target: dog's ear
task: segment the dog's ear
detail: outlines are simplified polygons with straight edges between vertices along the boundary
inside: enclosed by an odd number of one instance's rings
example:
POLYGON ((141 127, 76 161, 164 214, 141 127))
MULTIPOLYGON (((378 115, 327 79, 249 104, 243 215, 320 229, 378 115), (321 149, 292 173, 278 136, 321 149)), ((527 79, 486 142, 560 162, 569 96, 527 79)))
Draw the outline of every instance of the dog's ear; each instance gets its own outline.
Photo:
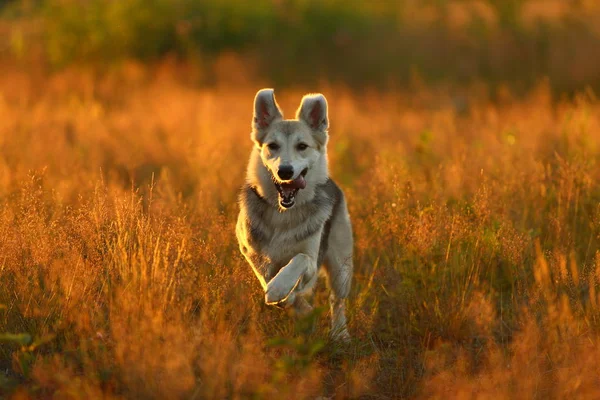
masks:
POLYGON ((303 98, 296 115, 297 119, 304 121, 312 129, 316 131, 326 132, 329 126, 327 99, 321 94, 306 94, 303 98))
POLYGON ((257 92, 254 101, 254 113, 252 123, 252 140, 258 144, 262 143, 266 130, 274 121, 282 119, 283 115, 277 103, 276 102, 273 89, 262 89, 257 92))

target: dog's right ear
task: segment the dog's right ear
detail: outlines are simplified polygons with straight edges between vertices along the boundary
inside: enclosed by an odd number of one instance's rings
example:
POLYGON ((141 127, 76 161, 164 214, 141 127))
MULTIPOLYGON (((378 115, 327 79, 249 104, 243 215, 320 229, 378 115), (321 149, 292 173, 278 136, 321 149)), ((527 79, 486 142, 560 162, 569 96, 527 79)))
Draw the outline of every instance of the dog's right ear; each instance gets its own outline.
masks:
POLYGON ((266 133, 267 128, 274 122, 283 118, 283 115, 279 107, 276 102, 273 89, 261 89, 256 94, 254 102, 254 112, 252 124, 252 139, 256 144, 260 145, 262 142, 266 133))

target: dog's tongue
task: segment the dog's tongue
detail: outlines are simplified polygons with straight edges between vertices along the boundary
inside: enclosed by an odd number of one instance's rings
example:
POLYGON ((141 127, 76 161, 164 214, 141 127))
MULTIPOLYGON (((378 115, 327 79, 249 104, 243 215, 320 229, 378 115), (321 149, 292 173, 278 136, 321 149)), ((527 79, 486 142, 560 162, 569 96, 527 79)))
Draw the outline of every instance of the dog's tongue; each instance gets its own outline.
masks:
POLYGON ((304 189, 306 186, 306 182, 303 176, 299 175, 296 179, 291 182, 287 183, 282 183, 281 186, 286 189, 304 189))

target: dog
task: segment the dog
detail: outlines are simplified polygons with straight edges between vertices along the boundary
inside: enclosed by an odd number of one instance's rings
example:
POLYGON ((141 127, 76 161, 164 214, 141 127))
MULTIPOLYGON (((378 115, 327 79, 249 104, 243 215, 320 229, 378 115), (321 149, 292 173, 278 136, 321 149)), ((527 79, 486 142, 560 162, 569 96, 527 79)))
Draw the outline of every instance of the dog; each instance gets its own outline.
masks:
POLYGON ((334 339, 349 340, 345 310, 345 302, 350 290, 353 271, 353 237, 351 223, 344 194, 329 176, 328 169, 327 149, 329 121, 327 99, 321 94, 309 94, 304 96, 293 120, 286 120, 275 99, 274 89, 261 89, 255 96, 251 135, 254 144, 247 169, 246 182, 241 190, 239 198, 240 211, 236 227, 236 234, 242 254, 251 266, 265 293, 266 304, 294 310, 300 316, 311 312, 312 308, 308 300, 317 280, 322 263, 330 293, 329 300, 331 312, 331 335, 334 339))

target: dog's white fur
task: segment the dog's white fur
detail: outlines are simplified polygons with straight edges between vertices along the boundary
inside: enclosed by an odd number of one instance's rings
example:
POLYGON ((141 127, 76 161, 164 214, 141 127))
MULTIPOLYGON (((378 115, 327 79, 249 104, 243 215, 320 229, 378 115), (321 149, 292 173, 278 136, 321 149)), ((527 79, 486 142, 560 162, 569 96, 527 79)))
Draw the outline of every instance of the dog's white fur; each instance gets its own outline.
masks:
POLYGON ((346 325, 345 300, 349 293, 353 268, 352 261, 353 238, 350 220, 345 200, 342 192, 329 177, 327 155, 328 128, 329 124, 326 98, 320 94, 304 95, 295 120, 285 120, 271 89, 262 89, 255 96, 251 138, 255 145, 251 153, 247 171, 247 182, 240 196, 240 210, 236 230, 241 251, 253 269, 265 292, 266 304, 291 307, 301 314, 309 312, 312 308, 307 301, 317 279, 320 261, 325 265, 324 269, 331 292, 330 303, 332 314, 332 336, 346 340, 350 337, 346 325), (279 183, 278 170, 281 165, 293 166, 293 176, 287 181, 293 181, 305 170, 306 187, 299 190, 295 197, 295 204, 290 208, 282 207, 275 183, 279 183))

